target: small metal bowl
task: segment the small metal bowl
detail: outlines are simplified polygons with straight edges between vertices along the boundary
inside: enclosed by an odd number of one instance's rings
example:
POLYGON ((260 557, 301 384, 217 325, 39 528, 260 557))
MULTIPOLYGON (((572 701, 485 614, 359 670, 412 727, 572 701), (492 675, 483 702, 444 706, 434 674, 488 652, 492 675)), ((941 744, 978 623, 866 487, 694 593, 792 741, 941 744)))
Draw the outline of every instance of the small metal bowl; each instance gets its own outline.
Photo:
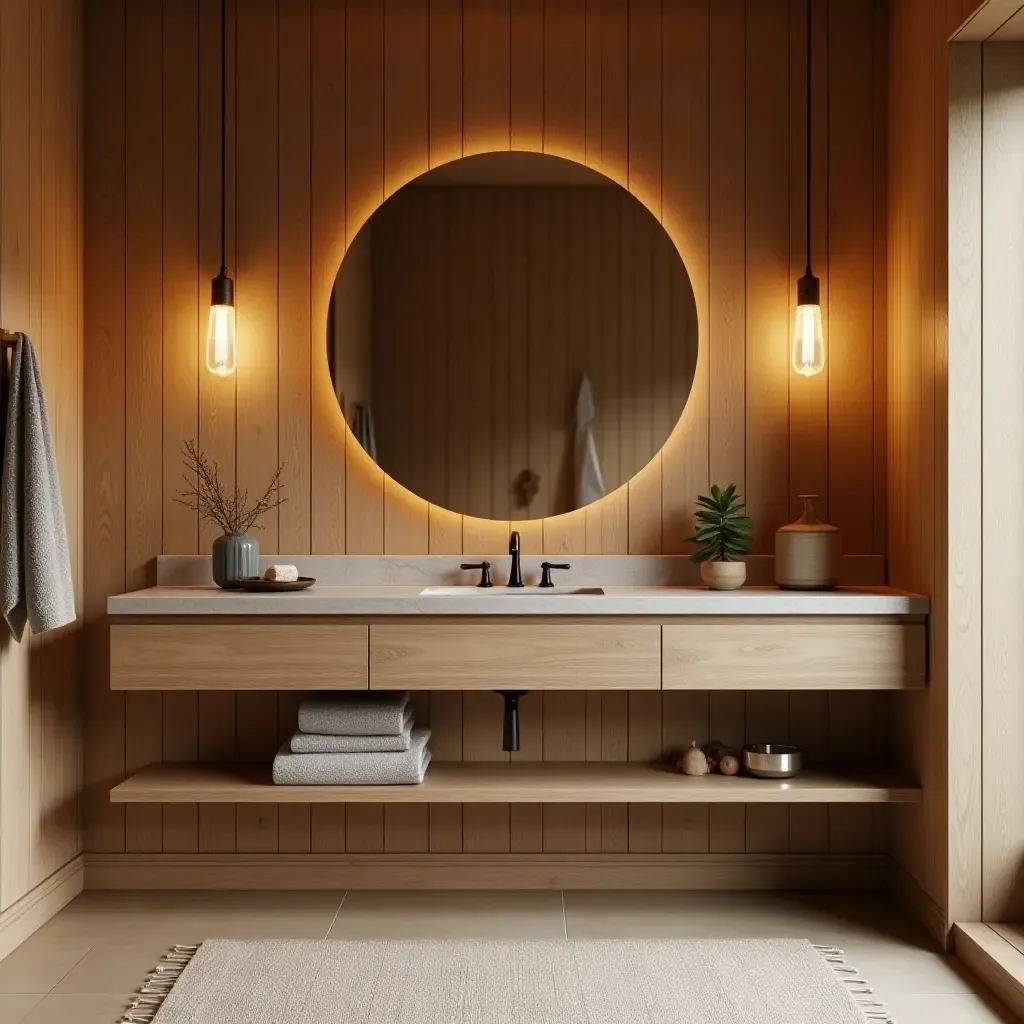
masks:
POLYGON ((742 764, 746 772, 757 777, 771 779, 788 778, 796 775, 802 770, 803 752, 799 747, 783 744, 753 744, 743 747, 742 764))

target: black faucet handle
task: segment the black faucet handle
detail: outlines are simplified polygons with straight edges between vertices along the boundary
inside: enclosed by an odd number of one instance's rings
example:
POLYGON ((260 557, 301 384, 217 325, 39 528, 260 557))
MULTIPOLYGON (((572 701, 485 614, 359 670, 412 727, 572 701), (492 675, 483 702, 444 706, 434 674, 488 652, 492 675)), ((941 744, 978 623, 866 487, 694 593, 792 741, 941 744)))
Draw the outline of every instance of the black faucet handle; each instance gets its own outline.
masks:
POLYGON ((490 576, 491 562, 484 561, 477 563, 461 563, 461 569, 466 570, 481 569, 481 579, 477 586, 480 588, 489 588, 493 586, 490 576))
POLYGON ((550 588, 554 586, 551 575, 551 570, 567 570, 571 568, 570 563, 552 563, 545 561, 541 563, 542 575, 539 587, 546 588, 550 588))

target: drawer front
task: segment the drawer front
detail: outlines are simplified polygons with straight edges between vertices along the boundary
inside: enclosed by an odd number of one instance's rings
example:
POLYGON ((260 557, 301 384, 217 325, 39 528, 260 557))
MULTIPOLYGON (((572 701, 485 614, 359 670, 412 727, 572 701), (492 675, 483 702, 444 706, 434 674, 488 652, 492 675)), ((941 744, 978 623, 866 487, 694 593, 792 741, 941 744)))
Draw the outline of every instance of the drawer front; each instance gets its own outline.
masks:
POLYGON ((204 690, 367 689, 367 626, 310 623, 254 624, 112 624, 111 629, 111 687, 117 689, 204 690))
POLYGON ((527 690, 658 689, 660 685, 660 627, 656 625, 549 624, 529 625, 395 625, 373 625, 370 630, 370 685, 372 689, 446 689, 473 690, 516 689, 527 690))
POLYGON ((744 689, 914 689, 926 685, 926 635, 923 623, 832 623, 827 621, 792 623, 749 623, 738 623, 665 625, 663 633, 663 685, 665 689, 727 690, 744 689))

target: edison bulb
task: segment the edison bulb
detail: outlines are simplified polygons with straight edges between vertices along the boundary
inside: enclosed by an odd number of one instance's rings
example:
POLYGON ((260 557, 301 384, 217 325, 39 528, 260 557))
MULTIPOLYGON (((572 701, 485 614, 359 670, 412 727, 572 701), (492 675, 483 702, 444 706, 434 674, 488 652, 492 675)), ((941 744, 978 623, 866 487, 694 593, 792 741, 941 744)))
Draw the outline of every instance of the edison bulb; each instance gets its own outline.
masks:
POLYGON ((234 373, 237 366, 235 309, 234 305, 217 304, 210 307, 206 351, 207 367, 209 371, 219 376, 227 376, 234 373))
POLYGON ((824 345, 820 304, 806 304, 797 306, 792 351, 792 365, 795 372, 806 377, 814 375, 824 370, 825 360, 824 345))

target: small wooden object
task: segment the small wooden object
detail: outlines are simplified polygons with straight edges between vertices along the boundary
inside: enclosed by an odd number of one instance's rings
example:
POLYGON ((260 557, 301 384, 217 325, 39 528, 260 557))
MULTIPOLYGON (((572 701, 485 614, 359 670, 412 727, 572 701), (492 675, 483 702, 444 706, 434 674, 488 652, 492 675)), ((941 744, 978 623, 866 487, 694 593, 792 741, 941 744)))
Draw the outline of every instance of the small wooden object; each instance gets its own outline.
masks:
POLYGON ((740 767, 740 759, 738 753, 728 748, 720 741, 712 741, 702 747, 711 773, 717 772, 729 776, 738 774, 740 767))
POLYGON ((703 750, 697 747, 696 741, 693 741, 690 748, 686 750, 679 764, 680 771, 689 776, 702 776, 709 773, 708 759, 703 750))

